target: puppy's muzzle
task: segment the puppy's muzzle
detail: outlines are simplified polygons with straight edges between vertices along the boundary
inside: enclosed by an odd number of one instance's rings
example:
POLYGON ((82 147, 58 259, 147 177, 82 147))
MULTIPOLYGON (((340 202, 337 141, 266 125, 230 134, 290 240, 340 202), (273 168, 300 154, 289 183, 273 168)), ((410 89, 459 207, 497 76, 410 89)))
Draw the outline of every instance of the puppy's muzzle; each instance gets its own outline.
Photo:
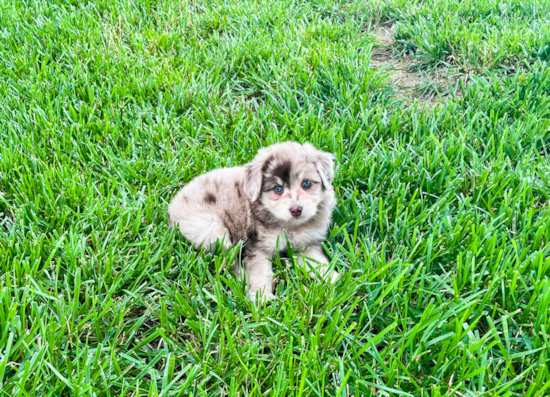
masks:
POLYGON ((294 217, 298 217, 301 215, 302 211, 302 207, 300 206, 292 206, 289 210, 292 216, 294 217))

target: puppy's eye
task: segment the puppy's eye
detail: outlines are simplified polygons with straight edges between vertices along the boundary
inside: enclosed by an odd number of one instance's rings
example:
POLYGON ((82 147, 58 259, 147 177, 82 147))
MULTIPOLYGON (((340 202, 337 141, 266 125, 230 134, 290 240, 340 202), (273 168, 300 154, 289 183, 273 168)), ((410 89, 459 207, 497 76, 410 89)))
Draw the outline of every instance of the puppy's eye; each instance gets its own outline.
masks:
POLYGON ((278 186, 275 187, 274 190, 275 193, 280 194, 283 192, 283 188, 282 187, 278 185, 278 186))
POLYGON ((311 182, 307 180, 302 183, 302 187, 305 189, 309 189, 311 186, 311 182))

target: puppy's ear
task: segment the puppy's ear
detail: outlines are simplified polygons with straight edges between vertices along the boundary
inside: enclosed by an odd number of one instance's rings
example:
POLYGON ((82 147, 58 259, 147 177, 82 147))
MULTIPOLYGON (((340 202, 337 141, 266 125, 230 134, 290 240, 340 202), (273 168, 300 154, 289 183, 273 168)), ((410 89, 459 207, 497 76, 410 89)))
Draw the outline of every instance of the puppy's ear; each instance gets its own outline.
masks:
POLYGON ((254 161, 246 165, 246 172, 244 186, 244 190, 246 194, 252 202, 256 201, 259 198, 261 190, 263 176, 262 173, 262 164, 258 164, 254 161))
POLYGON ((316 165, 317 171, 320 177, 324 187, 327 190, 333 190, 332 183, 334 176, 334 164, 333 155, 329 153, 321 153, 318 158, 316 165))
POLYGON ((267 163, 269 160, 269 152, 267 147, 259 150, 257 154, 252 161, 245 166, 246 171, 244 185, 244 190, 246 194, 253 203, 255 201, 260 197, 263 179, 263 173, 267 163))
POLYGON ((333 190, 332 183, 334 176, 334 157, 332 153, 324 152, 318 150, 311 144, 308 143, 304 145, 310 153, 316 166, 317 171, 321 179, 323 186, 327 190, 333 190))

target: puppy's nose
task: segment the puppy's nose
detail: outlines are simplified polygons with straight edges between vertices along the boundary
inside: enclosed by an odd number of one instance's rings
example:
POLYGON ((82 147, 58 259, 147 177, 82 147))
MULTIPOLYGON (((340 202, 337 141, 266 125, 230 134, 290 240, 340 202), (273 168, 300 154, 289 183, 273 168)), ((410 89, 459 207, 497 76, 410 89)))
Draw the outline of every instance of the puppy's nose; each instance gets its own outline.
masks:
POLYGON ((292 206, 290 209, 290 213, 291 213, 293 217, 297 217, 301 215, 302 211, 302 207, 300 206, 292 206))

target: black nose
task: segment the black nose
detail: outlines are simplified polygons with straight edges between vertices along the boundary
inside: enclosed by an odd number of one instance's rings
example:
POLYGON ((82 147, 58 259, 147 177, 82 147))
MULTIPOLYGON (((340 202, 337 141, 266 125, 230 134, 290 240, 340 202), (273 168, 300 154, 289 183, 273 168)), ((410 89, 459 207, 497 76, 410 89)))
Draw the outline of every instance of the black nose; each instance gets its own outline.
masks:
POLYGON ((297 217, 301 215, 302 211, 302 207, 300 206, 292 206, 290 209, 290 213, 291 213, 293 217, 297 217))

